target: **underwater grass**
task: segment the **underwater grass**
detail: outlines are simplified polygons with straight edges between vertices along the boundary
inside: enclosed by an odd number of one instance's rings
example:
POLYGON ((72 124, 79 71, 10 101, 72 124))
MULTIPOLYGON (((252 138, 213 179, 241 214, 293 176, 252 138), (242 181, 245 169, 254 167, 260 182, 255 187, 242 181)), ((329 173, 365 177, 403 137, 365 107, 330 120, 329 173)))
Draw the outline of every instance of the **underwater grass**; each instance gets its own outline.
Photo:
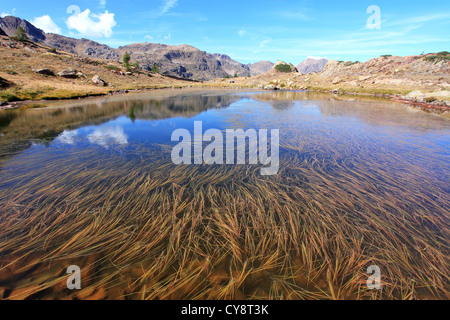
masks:
MULTIPOLYGON (((358 144, 342 144, 338 153, 330 147, 338 137, 330 136, 327 142, 315 139, 299 141, 295 129, 285 123, 279 175, 269 177, 259 176, 259 166, 174 166, 170 160, 170 147, 165 145, 122 147, 101 152, 93 148, 66 151, 63 157, 57 153, 33 152, 15 158, 14 169, 3 168, 1 179, 0 208, 0 285, 5 299, 320 299, 418 299, 449 298, 449 192, 446 178, 428 187, 421 170, 398 153, 380 148, 377 153, 358 144), (65 289, 66 267, 78 264, 82 270, 82 290, 74 292, 65 289), (367 289, 367 267, 378 264, 382 271, 382 291, 367 289), (380 154, 387 160, 379 161, 380 154)), ((428 159, 445 171, 447 163, 434 159, 428 159)))

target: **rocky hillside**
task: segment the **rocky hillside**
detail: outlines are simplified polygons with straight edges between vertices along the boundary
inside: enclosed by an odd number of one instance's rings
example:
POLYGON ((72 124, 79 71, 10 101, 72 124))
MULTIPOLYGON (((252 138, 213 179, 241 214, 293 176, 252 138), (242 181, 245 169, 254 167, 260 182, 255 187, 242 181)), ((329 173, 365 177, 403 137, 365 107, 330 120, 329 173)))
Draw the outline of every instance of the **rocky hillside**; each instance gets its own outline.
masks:
POLYGON ((142 69, 149 71, 156 65, 161 73, 165 75, 201 81, 236 75, 240 76, 257 75, 266 72, 272 64, 266 61, 250 65, 244 65, 223 54, 211 54, 188 45, 173 46, 151 43, 137 43, 115 49, 88 39, 74 39, 55 34, 47 34, 27 21, 16 17, 8 16, 0 20, 0 28, 4 30, 8 36, 13 36, 19 26, 23 27, 32 41, 40 43, 52 48, 82 57, 87 57, 96 59, 120 61, 127 50, 131 54, 132 63, 138 62, 142 69))
POLYGON ((231 59, 229 56, 218 54, 210 54, 188 45, 171 46, 162 44, 148 43, 138 43, 118 48, 117 51, 121 58, 126 51, 131 55, 132 62, 138 61, 140 65, 143 69, 151 70, 155 64, 161 73, 166 75, 203 81, 215 78, 222 78, 226 76, 233 76, 236 72, 240 77, 249 74, 250 70, 244 65, 231 59))
POLYGON ((37 42, 44 41, 46 37, 45 32, 37 28, 33 25, 27 21, 16 17, 11 16, 7 16, 0 19, 0 27, 9 37, 14 36, 19 26, 21 26, 27 32, 28 36, 32 41, 37 42))
POLYGON ((56 99, 84 97, 89 95, 106 94, 110 92, 138 89, 145 89, 179 87, 189 87, 197 84, 190 81, 170 78, 159 74, 149 72, 139 69, 132 69, 132 72, 126 72, 125 68, 116 61, 96 59, 91 59, 53 49, 44 45, 27 41, 23 42, 12 39, 5 36, 0 36, 0 110, 11 102, 23 100, 56 99))
POLYGON ((269 61, 261 61, 252 64, 248 64, 247 66, 249 69, 252 77, 253 76, 254 76, 262 74, 268 72, 274 65, 275 64, 269 61))
POLYGON ((115 50, 110 47, 106 45, 101 44, 91 40, 85 39, 75 39, 66 37, 56 34, 46 34, 46 38, 43 43, 48 47, 57 49, 57 50, 66 52, 82 57, 89 57, 98 59, 111 60, 119 60, 119 55, 115 50))
POLYGON ((428 78, 448 77, 450 73, 450 53, 446 52, 416 56, 408 56, 404 57, 394 56, 383 56, 369 60, 363 63, 357 62, 347 62, 331 60, 327 63, 321 74, 322 77, 327 78, 339 77, 342 78, 369 78, 371 77, 379 79, 388 77, 393 78, 407 78, 412 80, 418 77, 423 79, 428 78))
POLYGON ((323 58, 321 59, 317 59, 309 57, 300 63, 297 67, 299 73, 308 74, 310 74, 316 72, 321 73, 324 68, 328 61, 328 60, 323 58))

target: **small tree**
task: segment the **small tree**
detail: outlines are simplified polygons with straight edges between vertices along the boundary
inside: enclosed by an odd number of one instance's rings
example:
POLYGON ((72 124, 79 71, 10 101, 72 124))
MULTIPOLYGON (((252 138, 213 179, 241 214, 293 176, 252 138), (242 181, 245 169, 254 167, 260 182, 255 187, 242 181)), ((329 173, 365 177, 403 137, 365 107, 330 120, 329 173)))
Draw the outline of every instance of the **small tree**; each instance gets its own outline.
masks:
POLYGON ((22 27, 20 25, 15 33, 15 34, 12 38, 18 41, 29 41, 29 39, 27 35, 26 30, 22 27))
POLYGON ((124 54, 123 58, 123 62, 124 66, 128 72, 129 70, 130 72, 130 65, 129 63, 131 59, 130 54, 126 51, 124 54))
POLYGON ((237 72, 235 72, 234 77, 235 78, 239 77, 238 76, 237 72))
POLYGON ((159 68, 155 63, 152 67, 152 72, 155 73, 159 73, 159 68))

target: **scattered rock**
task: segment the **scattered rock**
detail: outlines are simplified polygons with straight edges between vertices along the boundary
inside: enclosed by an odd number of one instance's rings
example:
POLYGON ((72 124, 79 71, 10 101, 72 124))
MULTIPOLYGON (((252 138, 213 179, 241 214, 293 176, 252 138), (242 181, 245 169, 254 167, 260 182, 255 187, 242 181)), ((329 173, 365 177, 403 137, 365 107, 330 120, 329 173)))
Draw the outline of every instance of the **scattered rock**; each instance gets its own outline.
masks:
POLYGON ((359 81, 364 81, 368 80, 373 76, 359 76, 359 81))
POLYGON ((47 68, 42 68, 44 69, 38 69, 33 71, 38 74, 51 76, 55 76, 54 72, 51 70, 47 68))
POLYGON ((264 88, 264 90, 279 90, 279 87, 278 87, 273 84, 268 84, 270 85, 266 85, 264 88))
POLYGON ((125 72, 126 77, 127 76, 131 76, 132 74, 132 72, 125 72))
POLYGON ((59 71, 58 76, 59 76, 63 78, 77 78, 77 75, 75 71, 68 70, 64 70, 60 72, 59 71))
POLYGON ((419 101, 423 101, 425 97, 425 94, 421 91, 412 91, 414 92, 410 92, 407 96, 406 94, 406 99, 416 100, 419 101))
POLYGON ((347 82, 348 85, 353 86, 359 86, 359 84, 355 81, 354 80, 352 81, 347 82))
POLYGON ((336 77, 334 78, 332 83, 335 84, 337 84, 341 82, 340 78, 338 77, 336 77))
POLYGON ((79 72, 75 75, 77 75, 77 77, 81 78, 85 78, 85 75, 81 72, 79 72))
POLYGON ((102 86, 106 86, 106 82, 103 80, 97 75, 95 75, 92 79, 93 82, 98 85, 102 86))

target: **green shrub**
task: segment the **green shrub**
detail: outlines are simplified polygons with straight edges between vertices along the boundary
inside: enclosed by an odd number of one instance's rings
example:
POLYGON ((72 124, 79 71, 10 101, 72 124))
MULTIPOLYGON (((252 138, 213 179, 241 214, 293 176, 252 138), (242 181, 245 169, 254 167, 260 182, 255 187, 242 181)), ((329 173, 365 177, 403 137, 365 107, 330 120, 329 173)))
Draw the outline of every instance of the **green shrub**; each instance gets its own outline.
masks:
POLYGON ((27 35, 26 31, 23 27, 19 26, 13 37, 10 37, 13 39, 19 41, 29 41, 29 39, 27 35))
POLYGON ((440 55, 434 55, 432 56, 423 57, 425 61, 430 62, 436 63, 442 61, 448 61, 450 60, 450 56, 440 55))
POLYGON ((290 65, 286 64, 280 64, 275 67, 275 70, 280 71, 278 72, 288 73, 292 72, 292 69, 290 65))
POLYGON ((152 67, 152 72, 155 73, 159 73, 159 68, 155 63, 152 67))
POLYGON ((2 101, 3 100, 9 102, 20 101, 21 99, 15 95, 11 93, 4 93, 0 95, 2 101))
POLYGON ((122 69, 118 67, 113 65, 107 65, 105 66, 104 67, 109 70, 119 71, 122 69))

